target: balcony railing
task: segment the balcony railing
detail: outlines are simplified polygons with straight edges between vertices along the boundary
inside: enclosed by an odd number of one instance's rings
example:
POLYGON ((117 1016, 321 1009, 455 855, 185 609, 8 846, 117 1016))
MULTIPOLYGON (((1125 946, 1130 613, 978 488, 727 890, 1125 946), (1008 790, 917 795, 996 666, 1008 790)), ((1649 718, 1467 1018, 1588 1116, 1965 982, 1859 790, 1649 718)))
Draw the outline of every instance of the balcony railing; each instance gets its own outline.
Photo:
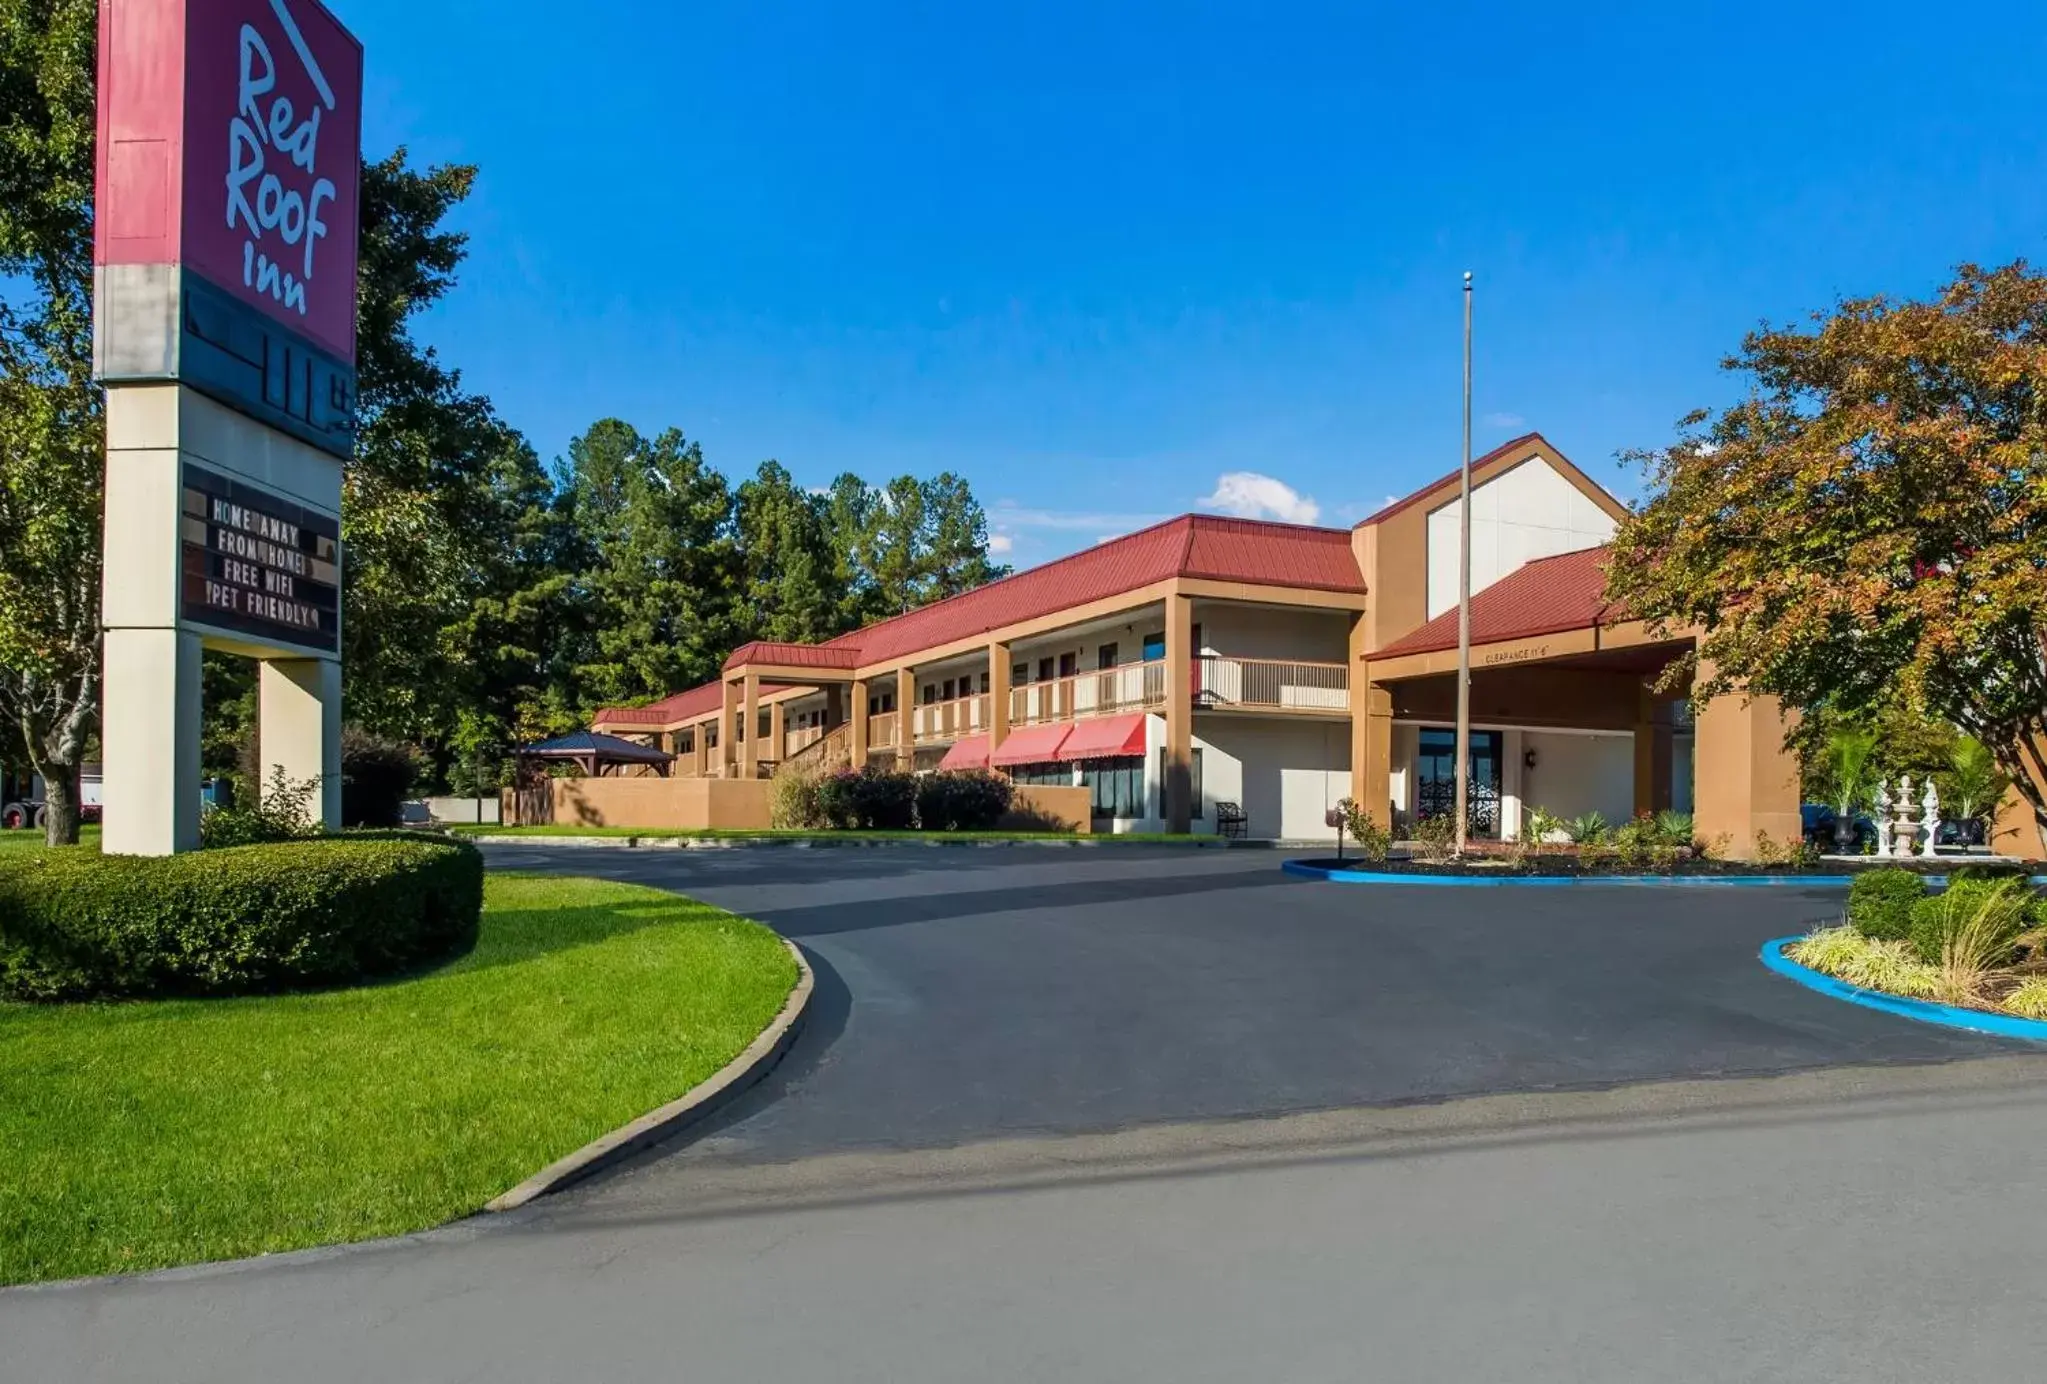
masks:
POLYGON ((1166 700, 1166 665, 1160 659, 1019 686, 1011 690, 1011 726, 1027 725, 1162 708, 1166 700))
POLYGON ((913 710, 912 719, 913 744, 949 743, 967 736, 984 732, 988 729, 988 697, 983 693, 949 700, 918 705, 913 710))
POLYGON ((896 747, 898 714, 894 711, 870 713, 868 720, 868 743, 870 750, 896 747))
POLYGON ((828 732, 821 726, 794 727, 786 731, 783 758, 790 758, 822 739, 828 732))
POLYGON ((1350 709, 1349 668, 1345 664, 1256 659, 1205 655, 1198 660, 1195 684, 1195 705, 1202 709, 1319 712, 1342 712, 1350 709))

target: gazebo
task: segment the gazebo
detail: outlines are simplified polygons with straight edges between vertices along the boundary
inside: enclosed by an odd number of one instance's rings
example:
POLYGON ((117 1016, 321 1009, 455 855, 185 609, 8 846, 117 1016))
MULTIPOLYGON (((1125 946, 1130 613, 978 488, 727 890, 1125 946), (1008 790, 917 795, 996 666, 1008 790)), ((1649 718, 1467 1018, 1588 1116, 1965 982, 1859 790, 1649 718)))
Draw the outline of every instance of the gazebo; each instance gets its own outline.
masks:
POLYGON ((586 777, 604 777, 607 770, 621 771, 636 768, 651 768, 656 775, 667 777, 675 756, 664 751, 615 736, 589 731, 578 731, 518 748, 514 753, 522 768, 530 764, 570 763, 576 765, 586 777))

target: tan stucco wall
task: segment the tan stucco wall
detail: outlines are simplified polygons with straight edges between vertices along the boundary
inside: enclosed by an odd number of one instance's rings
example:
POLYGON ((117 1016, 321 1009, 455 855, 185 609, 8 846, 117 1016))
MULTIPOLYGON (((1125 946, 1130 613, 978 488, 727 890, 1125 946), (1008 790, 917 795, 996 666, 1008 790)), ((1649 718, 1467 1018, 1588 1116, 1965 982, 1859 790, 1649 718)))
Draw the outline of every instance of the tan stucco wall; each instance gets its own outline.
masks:
POLYGON ((629 778, 551 779, 544 787, 522 795, 507 791, 503 796, 503 810, 507 824, 548 824, 676 830, 765 830, 770 824, 770 782, 763 780, 629 778))
POLYGON ((1016 808, 998 825, 1005 830, 1047 829, 1056 826, 1081 834, 1092 833, 1092 794, 1089 788, 1046 785, 1015 785, 1016 808))
POLYGON ((1991 830, 1990 844, 1993 850, 2027 860, 2047 860, 2047 846, 2030 804, 2015 790, 2008 790, 1998 806, 1991 830))
POLYGON ((1739 860, 1755 857, 1758 833, 1766 833, 1777 847, 1798 843, 1802 836, 1798 762, 1782 743, 1790 723, 1775 697, 1758 697, 1746 701, 1738 692, 1711 699, 1698 713, 1695 746, 1694 826, 1698 839, 1714 846, 1724 838, 1726 854, 1739 860))

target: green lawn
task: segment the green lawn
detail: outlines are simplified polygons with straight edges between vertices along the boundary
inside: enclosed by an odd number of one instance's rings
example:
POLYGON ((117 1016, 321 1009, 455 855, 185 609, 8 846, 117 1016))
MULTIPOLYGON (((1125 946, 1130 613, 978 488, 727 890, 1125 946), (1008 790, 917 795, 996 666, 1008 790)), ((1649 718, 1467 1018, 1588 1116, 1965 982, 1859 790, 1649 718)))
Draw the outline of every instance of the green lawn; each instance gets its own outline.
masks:
MULTIPOLYGON (((42 849, 45 837, 43 831, 38 829, 20 829, 12 830, 0 829, 0 851, 42 849)), ((96 825, 81 826, 80 845, 98 848, 101 828, 96 825)))
POLYGON ((130 1271, 406 1232, 461 1216, 597 1136, 679 1095, 738 1055, 780 1010, 796 980, 795 962, 770 930, 705 905, 652 890, 597 881, 490 876, 481 939, 471 955, 416 978, 340 991, 275 997, 40 1007, 0 1002, 0 1283, 130 1271))
POLYGON ((712 839, 740 840, 895 841, 917 843, 932 841, 981 841, 994 842, 1083 841, 1106 843, 1170 843, 1200 845, 1217 839, 1206 835, 1143 833, 1084 835, 1060 831, 961 831, 951 832, 911 830, 735 829, 674 830, 553 824, 529 826, 457 825, 448 829, 460 835, 633 838, 645 840, 712 839))

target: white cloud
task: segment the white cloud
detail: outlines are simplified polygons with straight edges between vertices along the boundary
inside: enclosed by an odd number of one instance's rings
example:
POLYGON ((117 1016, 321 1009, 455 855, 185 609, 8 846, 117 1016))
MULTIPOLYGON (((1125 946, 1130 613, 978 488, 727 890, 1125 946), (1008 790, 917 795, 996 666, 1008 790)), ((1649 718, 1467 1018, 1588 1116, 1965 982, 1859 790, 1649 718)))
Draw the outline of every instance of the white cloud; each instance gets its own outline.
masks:
POLYGON ((1011 535, 1003 532, 994 532, 989 535, 987 543, 987 550, 992 555, 1000 556, 1010 554, 1014 551, 1015 541, 1011 535))
POLYGON ((1228 472, 1219 477, 1214 492, 1199 501, 1203 507, 1244 518, 1268 518, 1302 524, 1314 524, 1321 514, 1320 507, 1312 498, 1303 496, 1281 480, 1253 472, 1228 472))
POLYGON ((1509 412, 1492 412, 1484 415, 1481 421, 1488 428, 1500 430, 1518 429, 1524 426, 1526 420, 1520 415, 1509 412))

